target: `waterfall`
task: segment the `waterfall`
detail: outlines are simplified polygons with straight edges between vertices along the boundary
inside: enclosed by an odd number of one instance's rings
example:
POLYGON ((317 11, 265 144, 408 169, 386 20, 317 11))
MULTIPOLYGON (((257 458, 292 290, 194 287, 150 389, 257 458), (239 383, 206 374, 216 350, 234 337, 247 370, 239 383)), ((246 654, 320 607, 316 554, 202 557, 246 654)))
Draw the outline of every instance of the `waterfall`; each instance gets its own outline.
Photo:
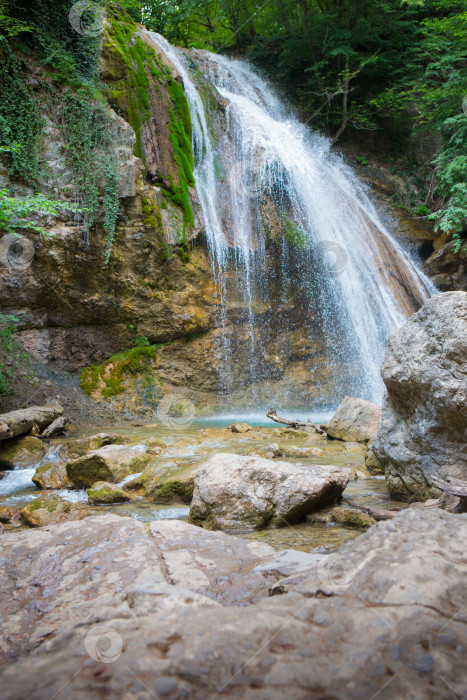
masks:
POLYGON ((200 200, 219 301, 218 325, 222 327, 221 348, 224 358, 219 384, 231 397, 237 392, 246 402, 264 406, 277 399, 279 405, 324 407, 349 394, 380 402, 383 388, 379 373, 388 335, 435 290, 388 228, 362 182, 340 156, 332 151, 330 141, 299 122, 266 82, 245 62, 202 51, 185 52, 172 46, 160 35, 149 32, 150 39, 166 54, 182 78, 192 118, 196 189, 200 200), (217 102, 216 110, 206 103, 206 81, 217 102))

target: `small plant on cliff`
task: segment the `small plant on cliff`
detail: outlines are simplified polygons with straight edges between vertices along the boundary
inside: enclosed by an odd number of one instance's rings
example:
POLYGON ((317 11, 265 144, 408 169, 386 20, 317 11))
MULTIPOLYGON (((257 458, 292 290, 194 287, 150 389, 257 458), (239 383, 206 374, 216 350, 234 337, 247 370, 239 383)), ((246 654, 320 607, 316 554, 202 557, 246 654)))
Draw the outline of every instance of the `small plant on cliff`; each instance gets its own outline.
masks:
POLYGON ((125 391, 124 382, 126 375, 138 375, 146 372, 156 358, 161 345, 150 345, 146 337, 140 337, 135 339, 138 344, 134 347, 121 353, 114 355, 99 365, 95 365, 82 369, 80 376, 80 385, 83 391, 91 395, 99 389, 105 398, 119 395, 125 391))
POLYGON ((7 190, 0 190, 0 231, 8 233, 14 233, 16 229, 28 229, 43 235, 48 235, 47 229, 30 220, 31 216, 38 213, 50 214, 56 216, 62 208, 74 212, 82 211, 78 205, 62 201, 51 200, 40 194, 23 197, 10 197, 7 190))
POLYGON ((14 333, 16 329, 17 319, 11 315, 5 315, 0 312, 0 396, 11 394, 13 390, 15 377, 15 373, 11 367, 7 366, 5 362, 11 362, 12 353, 16 350, 16 343, 14 339, 14 333))

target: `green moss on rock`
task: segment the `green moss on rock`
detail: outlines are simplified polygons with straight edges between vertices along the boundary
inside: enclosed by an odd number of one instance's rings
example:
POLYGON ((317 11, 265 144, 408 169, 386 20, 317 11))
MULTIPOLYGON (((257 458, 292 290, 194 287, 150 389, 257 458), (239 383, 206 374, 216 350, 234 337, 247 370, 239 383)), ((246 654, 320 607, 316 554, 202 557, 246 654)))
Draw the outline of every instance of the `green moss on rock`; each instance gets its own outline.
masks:
POLYGON ((107 360, 99 365, 93 365, 82 370, 80 376, 80 385, 83 391, 90 395, 100 389, 103 397, 109 397, 121 394, 125 391, 124 381, 127 374, 134 375, 146 373, 151 366, 151 362, 156 359, 158 351, 162 345, 148 345, 146 346, 139 346, 112 356, 107 360))

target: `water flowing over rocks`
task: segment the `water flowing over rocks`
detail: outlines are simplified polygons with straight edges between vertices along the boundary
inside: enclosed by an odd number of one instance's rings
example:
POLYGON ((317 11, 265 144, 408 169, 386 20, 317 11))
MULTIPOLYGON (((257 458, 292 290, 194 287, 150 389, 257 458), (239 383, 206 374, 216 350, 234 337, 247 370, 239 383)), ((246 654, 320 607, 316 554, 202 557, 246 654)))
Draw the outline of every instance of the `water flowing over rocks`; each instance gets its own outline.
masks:
POLYGON ((267 546, 173 522, 152 524, 149 529, 133 520, 107 515, 0 538, 3 574, 0 594, 6 615, 2 646, 3 657, 11 661, 1 674, 0 697, 10 700, 51 698, 58 691, 65 698, 96 700, 105 693, 118 697, 212 698, 317 700, 324 697, 356 699, 366 698, 451 698, 453 688, 461 695, 467 681, 463 654, 467 641, 465 540, 467 536, 467 516, 409 509, 388 522, 381 522, 333 555, 275 554, 267 546), (43 598, 37 603, 37 591, 43 591, 43 598), (232 584, 237 574, 243 579, 232 584))
POLYGON ((32 465, 45 455, 45 448, 42 442, 39 438, 30 436, 25 436, 8 440, 0 443, 0 464, 2 469, 11 469, 15 467, 26 467, 32 465))
POLYGON ((226 529, 247 527, 259 528, 269 524, 283 526, 303 521, 307 514, 333 502, 340 496, 349 480, 348 470, 328 465, 324 467, 316 465, 305 467, 295 464, 267 460, 257 456, 248 457, 228 454, 216 454, 196 471, 195 484, 189 519, 192 523, 213 529, 226 529))
POLYGON ((346 397, 338 407, 335 413, 326 425, 326 431, 329 436, 333 438, 351 442, 367 442, 373 438, 377 431, 381 416, 381 407, 368 401, 346 397))
POLYGON ((380 427, 373 441, 374 454, 384 469, 390 492, 421 501, 440 493, 432 484, 431 477, 453 477, 467 482, 467 456, 465 452, 467 433, 467 294, 463 292, 449 292, 433 297, 398 330, 394 331, 390 337, 381 372, 387 391, 384 402, 380 427))

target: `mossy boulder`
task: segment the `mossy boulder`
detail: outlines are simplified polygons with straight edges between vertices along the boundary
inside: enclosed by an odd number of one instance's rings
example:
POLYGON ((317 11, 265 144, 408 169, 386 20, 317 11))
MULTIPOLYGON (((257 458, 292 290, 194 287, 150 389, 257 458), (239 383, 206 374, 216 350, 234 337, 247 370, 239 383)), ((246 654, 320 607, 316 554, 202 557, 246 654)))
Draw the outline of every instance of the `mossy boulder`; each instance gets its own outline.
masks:
POLYGON ((87 490, 88 499, 90 504, 108 504, 124 502, 135 500, 136 497, 114 484, 108 482, 100 481, 92 485, 92 487, 87 490))
POLYGON ((42 466, 37 469, 32 479, 33 483, 40 489, 53 489, 70 488, 72 487, 72 483, 67 474, 65 463, 55 464, 47 464, 42 466))
POLYGON ((39 527, 55 523, 59 523, 65 520, 74 520, 83 518, 89 515, 89 511, 80 505, 74 504, 56 496, 47 495, 43 495, 31 502, 20 511, 21 522, 31 527, 39 527))
POLYGON ((123 480, 128 475, 142 471, 148 465, 149 459, 147 453, 148 449, 145 444, 131 446, 109 445, 92 451, 86 455, 77 459, 69 461, 66 465, 67 476, 76 488, 88 488, 98 481, 117 483, 123 480))
POLYGON ((66 444, 67 455, 68 454, 70 458, 77 458, 85 455, 89 452, 111 444, 120 443, 122 439, 119 436, 106 433, 97 434, 81 438, 70 442, 66 444))
POLYGON ((191 503, 194 487, 194 474, 182 475, 184 474, 177 475, 177 478, 168 478, 163 475, 167 470, 167 464, 162 469, 160 466, 150 465, 139 476, 125 484, 124 489, 136 493, 152 500, 157 503, 181 502, 186 503, 191 503))
POLYGON ((12 469, 17 466, 22 467, 27 467, 39 461, 45 454, 45 448, 42 442, 39 438, 30 436, 25 436, 4 441, 0 443, 0 467, 3 469, 12 469))
POLYGON ((377 522, 366 513, 346 506, 335 506, 331 512, 331 517, 334 522, 345 526, 366 529, 377 522))

